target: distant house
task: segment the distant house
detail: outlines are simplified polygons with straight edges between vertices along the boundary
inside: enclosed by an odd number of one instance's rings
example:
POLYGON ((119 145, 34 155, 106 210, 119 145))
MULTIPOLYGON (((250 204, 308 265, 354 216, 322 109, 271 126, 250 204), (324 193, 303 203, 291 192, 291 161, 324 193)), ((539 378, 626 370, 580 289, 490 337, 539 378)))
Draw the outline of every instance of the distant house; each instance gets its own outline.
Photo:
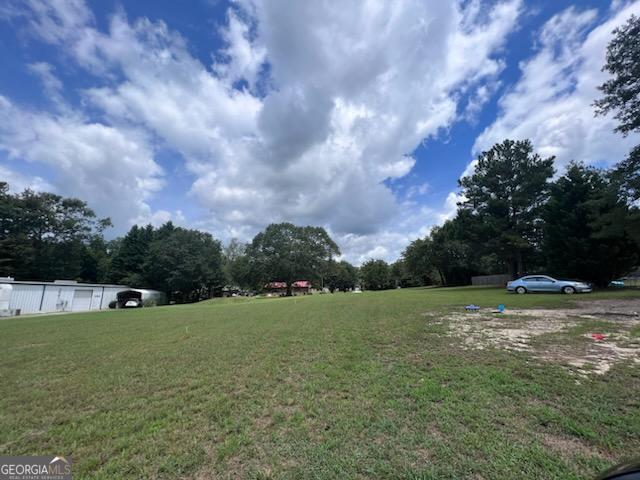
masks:
MULTIPOLYGON (((268 294, 276 296, 285 296, 287 293, 287 286, 286 282, 279 282, 271 282, 265 285, 264 287, 268 294)), ((311 282, 306 280, 299 280, 292 283, 291 287, 291 291, 293 295, 306 295, 311 293, 311 282)))
POLYGON ((281 296, 286 295, 287 287, 286 282, 270 282, 265 285, 264 288, 267 294, 275 296, 281 296))
POLYGON ((311 292, 311 282, 306 280, 302 280, 298 281, 295 281, 292 285, 292 291, 294 295, 303 295, 310 294, 311 292))

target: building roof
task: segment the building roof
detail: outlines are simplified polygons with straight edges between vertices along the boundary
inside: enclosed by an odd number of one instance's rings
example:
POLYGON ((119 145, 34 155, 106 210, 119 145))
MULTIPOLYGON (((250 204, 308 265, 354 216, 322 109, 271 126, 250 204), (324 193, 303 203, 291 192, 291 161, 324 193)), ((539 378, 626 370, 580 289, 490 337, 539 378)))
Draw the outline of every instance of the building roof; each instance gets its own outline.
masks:
MULTIPOLYGON (((277 281, 275 282, 266 283, 265 288, 272 289, 287 289, 287 282, 279 282, 277 281)), ((306 280, 300 280, 292 283, 292 288, 311 288, 311 282, 306 280)))
POLYGON ((110 284, 81 283, 76 281, 70 280, 56 280, 52 282, 44 281, 17 281, 11 277, 0 277, 0 283, 3 284, 32 285, 48 285, 65 286, 88 287, 122 288, 132 288, 126 285, 110 284))

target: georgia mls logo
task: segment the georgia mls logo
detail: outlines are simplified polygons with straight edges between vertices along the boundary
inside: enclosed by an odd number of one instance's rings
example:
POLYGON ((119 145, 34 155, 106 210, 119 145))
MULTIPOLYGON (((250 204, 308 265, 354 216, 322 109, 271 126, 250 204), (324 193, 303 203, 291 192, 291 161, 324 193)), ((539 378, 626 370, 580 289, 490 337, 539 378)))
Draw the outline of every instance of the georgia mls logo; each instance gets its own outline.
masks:
POLYGON ((71 480, 72 461, 70 457, 56 456, 0 456, 0 480, 71 480))
POLYGON ((63 475, 71 473, 71 466, 69 461, 65 457, 57 456, 50 461, 48 468, 48 474, 50 475, 54 474, 63 475))

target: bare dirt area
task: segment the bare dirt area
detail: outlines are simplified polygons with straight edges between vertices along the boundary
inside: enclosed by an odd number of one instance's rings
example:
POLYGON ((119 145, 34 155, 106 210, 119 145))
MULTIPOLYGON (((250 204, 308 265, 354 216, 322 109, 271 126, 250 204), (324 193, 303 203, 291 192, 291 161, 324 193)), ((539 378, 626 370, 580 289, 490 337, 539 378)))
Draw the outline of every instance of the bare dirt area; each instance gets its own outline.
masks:
POLYGON ((581 376, 607 373, 614 364, 624 361, 630 361, 640 365, 640 337, 631 334, 633 328, 640 326, 640 299, 627 300, 612 300, 580 301, 575 303, 575 308, 561 309, 537 309, 507 310, 500 314, 490 309, 482 309, 476 312, 465 312, 453 313, 443 318, 442 322, 449 325, 448 335, 459 340, 465 349, 499 348, 512 351, 528 352, 536 358, 561 364, 581 376))

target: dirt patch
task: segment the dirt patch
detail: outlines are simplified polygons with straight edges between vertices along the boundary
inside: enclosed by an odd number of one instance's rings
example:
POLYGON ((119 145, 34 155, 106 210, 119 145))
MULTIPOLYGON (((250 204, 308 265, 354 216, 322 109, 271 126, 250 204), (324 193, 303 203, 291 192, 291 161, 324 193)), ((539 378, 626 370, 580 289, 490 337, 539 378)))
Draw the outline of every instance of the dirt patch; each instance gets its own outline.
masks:
POLYGON ((472 313, 463 312, 447 315, 440 323, 449 325, 448 335, 459 340, 465 349, 501 348, 506 350, 531 353, 536 358, 561 364, 580 375, 606 374, 614 364, 623 361, 631 361, 640 364, 640 339, 630 337, 630 330, 640 324, 640 299, 635 300, 603 300, 590 302, 580 301, 573 309, 548 309, 506 310, 501 315, 488 309, 472 313), (589 330, 589 325, 599 321, 593 332, 581 330, 589 330), (604 339, 594 338, 591 333, 603 333, 604 339))
MULTIPOLYGON (((630 360, 640 364, 640 345, 622 347, 618 342, 622 342, 626 343, 630 340, 628 336, 622 335, 611 335, 607 341, 594 342, 583 357, 567 356, 566 360, 569 365, 577 368, 580 373, 588 373, 603 374, 607 373, 614 364, 620 361, 630 360)), ((584 336, 591 340, 589 335, 584 336)))
POLYGON ((555 452, 567 460, 572 460, 577 456, 581 456, 585 457, 596 456, 607 458, 609 456, 604 454, 597 449, 590 446, 582 442, 577 439, 549 433, 545 433, 541 439, 541 443, 547 448, 555 452))

